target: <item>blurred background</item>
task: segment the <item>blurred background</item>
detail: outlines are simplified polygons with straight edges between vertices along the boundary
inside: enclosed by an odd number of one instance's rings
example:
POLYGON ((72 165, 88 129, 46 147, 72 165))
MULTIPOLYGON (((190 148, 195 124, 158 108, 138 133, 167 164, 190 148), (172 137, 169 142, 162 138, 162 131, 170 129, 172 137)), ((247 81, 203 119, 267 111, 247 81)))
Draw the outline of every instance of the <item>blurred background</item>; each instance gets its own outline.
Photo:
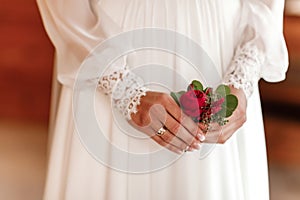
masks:
MULTIPOLYGON (((13 1, 1 0, 0 17, 1 46, 0 51, 0 100, 0 200, 40 200, 42 196, 46 170, 47 136, 49 109, 51 97, 51 86, 53 59, 53 47, 46 34, 41 21, 36 4, 34 0, 17 0, 13 1)), ((284 24, 284 32, 290 55, 290 66, 286 81, 279 83, 272 84, 261 81, 260 83, 265 125, 270 174, 271 200, 300 200, 300 194, 300 0, 287 0, 284 24)))

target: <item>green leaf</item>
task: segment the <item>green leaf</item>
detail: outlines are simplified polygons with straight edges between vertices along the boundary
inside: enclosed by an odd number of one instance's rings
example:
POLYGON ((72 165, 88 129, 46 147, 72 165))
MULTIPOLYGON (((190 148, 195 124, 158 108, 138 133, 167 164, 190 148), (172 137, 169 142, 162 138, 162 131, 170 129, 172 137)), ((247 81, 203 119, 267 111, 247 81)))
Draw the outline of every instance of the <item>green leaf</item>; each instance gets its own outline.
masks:
POLYGON ((231 94, 230 94, 225 97, 225 101, 222 106, 222 110, 217 113, 217 115, 222 117, 225 118, 230 117, 233 113, 237 107, 238 103, 238 100, 236 96, 231 94))
POLYGON ((193 85, 195 90, 203 91, 203 85, 197 80, 193 80, 192 82, 192 86, 193 85))
POLYGON ((185 93, 185 91, 181 91, 179 92, 171 92, 170 94, 171 96, 178 105, 180 106, 180 101, 179 100, 181 96, 185 93))
POLYGON ((221 85, 218 86, 216 90, 216 93, 222 96, 225 96, 230 94, 230 88, 226 85, 221 84, 221 85))
POLYGON ((226 112, 225 118, 226 118, 230 117, 233 113, 234 112, 227 109, 226 112))
POLYGON ((237 108, 238 104, 238 100, 236 96, 231 94, 230 94, 226 96, 225 99, 226 104, 228 109, 231 109, 229 110, 233 111, 237 108))
POLYGON ((223 118, 226 118, 227 116, 227 112, 229 115, 228 111, 229 112, 227 109, 226 105, 224 103, 222 107, 222 109, 216 114, 219 116, 223 118))
POLYGON ((238 104, 238 100, 236 96, 231 94, 227 95, 226 95, 224 104, 222 105, 225 107, 223 107, 226 111, 225 117, 227 118, 227 117, 231 116, 236 108, 237 108, 238 104))
POLYGON ((226 108, 228 107, 224 106, 223 106, 222 110, 217 113, 217 115, 223 118, 226 118, 232 115, 233 112, 226 108))

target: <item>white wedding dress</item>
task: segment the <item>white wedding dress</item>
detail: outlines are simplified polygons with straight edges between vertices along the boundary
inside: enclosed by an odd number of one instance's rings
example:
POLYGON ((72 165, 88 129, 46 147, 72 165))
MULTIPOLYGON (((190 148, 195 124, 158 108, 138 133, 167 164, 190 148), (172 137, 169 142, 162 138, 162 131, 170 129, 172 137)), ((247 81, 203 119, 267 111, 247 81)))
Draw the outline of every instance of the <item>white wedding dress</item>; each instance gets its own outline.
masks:
MULTIPOLYGON (((263 123, 257 81, 258 77, 272 82, 284 80, 287 67, 287 53, 282 33, 282 19, 284 2, 280 0, 225 0, 81 0, 38 0, 38 5, 47 31, 56 49, 50 130, 48 170, 44 196, 45 200, 154 200, 261 200, 269 199, 268 182, 268 171, 263 123), (206 158, 199 159, 198 153, 186 153, 174 162, 164 167, 149 172, 133 173, 102 162, 88 146, 81 134, 77 133, 74 111, 74 86, 77 80, 78 70, 97 55, 91 54, 96 46, 110 38, 127 31, 145 27, 172 30, 192 39, 205 51, 215 67, 215 72, 222 77, 231 72, 237 77, 235 84, 249 91, 246 123, 224 144, 216 145, 206 158), (249 83, 249 73, 254 84, 242 85, 249 83)), ((95 96, 95 114, 98 123, 103 129, 112 144, 117 145, 126 151, 150 151, 161 148, 150 139, 141 141, 121 133, 113 117, 109 97, 97 89, 95 96)), ((187 70, 185 62, 168 57, 170 55, 151 53, 136 50, 127 54, 124 60, 129 68, 151 63, 160 63, 165 66, 173 67, 176 72, 189 80, 202 78, 187 70)), ((99 152, 112 160, 117 159, 110 155, 110 151, 99 152)), ((151 73, 145 73, 144 77, 151 79, 151 73)), ((96 146, 101 144, 95 140, 96 146)), ((168 76, 167 72, 162 77, 168 76)))

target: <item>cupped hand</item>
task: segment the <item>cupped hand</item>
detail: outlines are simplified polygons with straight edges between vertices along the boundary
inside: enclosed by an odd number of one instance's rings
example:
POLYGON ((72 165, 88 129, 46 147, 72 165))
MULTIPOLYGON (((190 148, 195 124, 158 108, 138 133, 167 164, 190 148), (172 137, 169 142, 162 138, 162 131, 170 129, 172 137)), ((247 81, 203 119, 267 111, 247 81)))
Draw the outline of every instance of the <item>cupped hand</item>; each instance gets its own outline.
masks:
POLYGON ((154 141, 175 153, 180 154, 185 151, 191 151, 196 150, 200 148, 200 144, 205 138, 204 133, 198 125, 189 117, 184 114, 180 108, 172 98, 167 94, 153 91, 149 91, 146 96, 142 97, 140 105, 137 107, 138 111, 137 113, 131 115, 131 120, 128 122, 137 129, 150 136, 154 141), (166 131, 161 135, 157 134, 158 130, 163 127, 166 131))
POLYGON ((246 122, 246 118, 247 100, 244 91, 241 89, 237 89, 231 86, 230 85, 231 93, 234 95, 238 98, 238 105, 236 109, 230 117, 228 118, 229 122, 225 125, 221 127, 217 124, 212 124, 210 125, 206 135, 206 138, 204 142, 211 143, 218 143, 223 144, 246 122))

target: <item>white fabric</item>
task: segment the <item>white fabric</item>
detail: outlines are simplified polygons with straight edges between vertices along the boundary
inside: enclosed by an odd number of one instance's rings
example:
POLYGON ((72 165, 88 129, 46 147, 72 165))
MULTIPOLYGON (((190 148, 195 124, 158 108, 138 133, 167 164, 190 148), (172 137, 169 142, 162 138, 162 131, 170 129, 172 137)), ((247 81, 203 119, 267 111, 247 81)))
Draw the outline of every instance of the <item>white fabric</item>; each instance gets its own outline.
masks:
POLYGON ((131 114, 138 112, 137 106, 141 104, 140 103, 141 97, 146 96, 147 88, 143 86, 144 84, 142 79, 135 74, 128 70, 126 66, 124 68, 113 72, 107 75, 100 77, 99 81, 98 86, 102 92, 106 94, 111 95, 111 99, 115 108, 128 120, 131 120, 131 114))
MULTIPOLYGON (((268 177, 264 135, 258 88, 254 86, 254 92, 248 100, 247 121, 226 144, 217 146, 207 158, 200 160, 192 154, 187 154, 165 169, 156 172, 137 175, 127 174, 113 170, 95 161, 82 145, 74 127, 72 111, 72 87, 78 70, 84 59, 98 43, 116 34, 137 28, 150 27, 159 27, 177 31, 193 39, 205 49, 217 68, 218 73, 225 75, 228 71, 236 49, 246 44, 255 46, 265 55, 264 62, 261 68, 260 76, 269 81, 279 81, 284 79, 287 66, 287 54, 282 33, 281 26, 284 1, 274 0, 257 1, 213 0, 93 0, 88 1, 80 0, 37 0, 48 33, 56 48, 58 79, 62 85, 56 109, 57 113, 53 123, 51 145, 44 199, 48 200, 59 199, 73 200, 90 199, 116 200, 123 199, 133 200, 138 199, 153 200, 180 199, 196 200, 200 199, 211 200, 239 200, 268 199, 268 177)), ((109 137, 113 142, 125 143, 124 148, 130 149, 141 148, 152 144, 138 144, 135 140, 119 135, 119 131, 112 122, 112 117, 108 99, 99 92, 96 97, 98 102, 97 116, 99 121, 106 126, 109 137)), ((146 57, 140 52, 134 52, 125 59, 128 66, 138 66, 148 59, 161 61, 170 66, 176 67, 176 70, 190 78, 198 78, 187 72, 181 62, 163 57, 146 57)))

